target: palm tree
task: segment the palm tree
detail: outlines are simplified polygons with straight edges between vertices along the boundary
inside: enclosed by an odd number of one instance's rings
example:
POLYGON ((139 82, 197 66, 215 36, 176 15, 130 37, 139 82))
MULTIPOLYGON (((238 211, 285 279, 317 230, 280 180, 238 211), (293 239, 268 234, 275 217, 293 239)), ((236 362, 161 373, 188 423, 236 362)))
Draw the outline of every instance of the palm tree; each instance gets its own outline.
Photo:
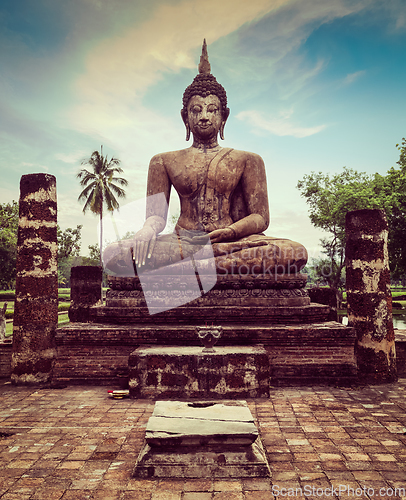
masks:
POLYGON ((94 151, 90 158, 82 161, 81 165, 91 165, 92 171, 84 168, 77 174, 77 178, 80 179, 80 185, 84 188, 77 200, 86 200, 83 209, 84 214, 89 209, 94 213, 100 215, 100 265, 102 265, 102 250, 103 232, 102 228, 103 214, 103 207, 105 203, 108 210, 113 211, 119 207, 119 203, 116 198, 125 198, 125 191, 117 185, 124 186, 128 185, 127 180, 121 177, 114 177, 124 171, 119 167, 121 161, 113 157, 108 161, 107 156, 103 156, 101 145, 101 152, 94 151))

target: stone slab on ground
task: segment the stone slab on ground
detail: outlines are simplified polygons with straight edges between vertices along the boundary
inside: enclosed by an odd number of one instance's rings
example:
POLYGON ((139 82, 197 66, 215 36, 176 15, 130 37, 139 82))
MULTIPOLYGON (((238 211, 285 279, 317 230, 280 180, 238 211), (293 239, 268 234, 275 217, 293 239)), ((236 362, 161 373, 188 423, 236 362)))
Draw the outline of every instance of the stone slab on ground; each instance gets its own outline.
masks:
POLYGON ((267 397, 269 393, 269 361, 267 353, 262 345, 256 346, 228 346, 216 347, 214 352, 203 352, 202 347, 192 346, 159 346, 153 347, 141 346, 129 355, 129 382, 130 398, 150 398, 154 399, 167 398, 175 399, 194 398, 202 398, 223 399, 255 397, 267 397))
POLYGON ((259 438, 252 445, 229 449, 223 446, 209 447, 197 447, 191 451, 186 451, 186 448, 180 448, 175 452, 169 449, 153 448, 146 444, 140 455, 134 470, 134 477, 144 478, 245 478, 266 477, 271 476, 265 453, 259 438))
POLYGON ((155 405, 154 411, 147 424, 146 433, 146 443, 139 456, 134 471, 134 476, 142 478, 160 477, 181 478, 207 478, 262 477, 270 475, 268 463, 251 413, 246 401, 224 401, 220 403, 167 401, 158 401, 155 405))
POLYGON ((223 445, 250 445, 258 438, 258 432, 251 413, 245 401, 233 401, 217 403, 208 402, 157 401, 153 413, 148 422, 146 432, 146 442, 153 447, 223 445))

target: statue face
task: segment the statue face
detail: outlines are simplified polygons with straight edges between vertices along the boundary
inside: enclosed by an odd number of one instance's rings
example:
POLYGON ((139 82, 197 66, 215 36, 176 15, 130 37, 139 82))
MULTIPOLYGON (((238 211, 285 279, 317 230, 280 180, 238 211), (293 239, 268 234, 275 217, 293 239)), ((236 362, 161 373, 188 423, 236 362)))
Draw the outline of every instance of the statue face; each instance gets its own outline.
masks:
POLYGON ((204 140, 207 140, 211 138, 216 138, 219 131, 223 123, 223 119, 221 109, 220 99, 215 95, 210 94, 209 96, 205 97, 197 96, 193 96, 188 103, 187 110, 188 113, 187 118, 188 124, 193 135, 204 140))

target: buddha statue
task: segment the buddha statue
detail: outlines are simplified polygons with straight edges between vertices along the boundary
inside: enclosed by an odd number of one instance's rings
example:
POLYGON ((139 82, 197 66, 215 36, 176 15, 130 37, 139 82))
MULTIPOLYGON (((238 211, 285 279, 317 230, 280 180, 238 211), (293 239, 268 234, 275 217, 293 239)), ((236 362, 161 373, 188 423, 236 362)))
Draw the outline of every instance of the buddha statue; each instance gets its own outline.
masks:
POLYGON ((193 145, 186 149, 158 154, 151 159, 148 173, 146 219, 144 225, 133 238, 109 245, 104 252, 103 259, 107 271, 119 275, 126 275, 124 269, 134 268, 138 273, 176 264, 191 256, 214 263, 217 274, 297 274, 307 263, 307 251, 302 245, 291 240, 267 236, 263 233, 269 226, 269 212, 265 166, 261 157, 253 153, 222 147, 218 144, 218 135, 224 141, 224 128, 229 115, 226 92, 211 73, 206 44, 204 40, 198 74, 184 92, 181 116, 186 128, 186 140, 193 136, 193 145), (180 215, 172 234, 160 234, 166 226, 169 199, 172 186, 180 197, 180 215))

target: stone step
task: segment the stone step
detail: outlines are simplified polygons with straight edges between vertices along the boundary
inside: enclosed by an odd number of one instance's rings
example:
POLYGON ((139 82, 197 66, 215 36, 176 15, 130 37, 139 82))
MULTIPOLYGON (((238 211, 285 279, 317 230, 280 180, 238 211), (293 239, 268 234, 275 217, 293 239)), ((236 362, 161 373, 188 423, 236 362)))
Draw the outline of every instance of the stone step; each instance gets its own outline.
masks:
MULTIPOLYGON (((89 309, 89 321, 96 323, 128 324, 132 323, 153 325, 160 324, 170 325, 174 324, 201 324, 215 322, 225 324, 237 322, 245 324, 263 322, 275 324, 293 324, 312 323, 326 321, 330 311, 330 306, 312 303, 304 306, 293 306, 267 307, 263 305, 257 306, 227 305, 217 306, 213 305, 207 306, 193 307, 186 305, 154 314, 154 309, 143 307, 124 307, 94 306, 89 309)), ((73 315, 77 313, 71 308, 70 315, 71 321, 77 321, 73 315)))

